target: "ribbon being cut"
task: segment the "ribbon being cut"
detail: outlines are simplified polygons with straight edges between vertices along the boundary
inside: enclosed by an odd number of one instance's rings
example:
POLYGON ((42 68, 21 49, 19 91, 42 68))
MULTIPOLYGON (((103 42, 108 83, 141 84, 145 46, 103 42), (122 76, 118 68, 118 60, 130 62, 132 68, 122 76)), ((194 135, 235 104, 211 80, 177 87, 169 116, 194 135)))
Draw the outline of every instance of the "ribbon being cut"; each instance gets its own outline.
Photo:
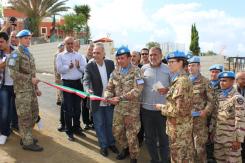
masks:
POLYGON ((97 96, 92 94, 90 94, 86 92, 81 91, 79 90, 64 86, 59 84, 55 84, 54 82, 54 84, 43 81, 40 81, 50 86, 60 90, 68 93, 72 93, 77 95, 81 97, 81 98, 85 98, 87 97, 91 99, 89 100, 98 101, 106 101, 104 102, 108 101, 108 100, 102 97, 97 96))

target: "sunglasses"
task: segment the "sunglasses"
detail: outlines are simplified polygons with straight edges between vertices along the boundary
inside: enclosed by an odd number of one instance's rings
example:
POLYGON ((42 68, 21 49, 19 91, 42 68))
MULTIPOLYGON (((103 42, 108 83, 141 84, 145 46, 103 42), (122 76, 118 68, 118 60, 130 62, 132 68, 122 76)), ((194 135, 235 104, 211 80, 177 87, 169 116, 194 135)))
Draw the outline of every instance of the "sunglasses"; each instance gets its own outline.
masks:
POLYGON ((141 55, 150 55, 147 53, 141 53, 141 55))

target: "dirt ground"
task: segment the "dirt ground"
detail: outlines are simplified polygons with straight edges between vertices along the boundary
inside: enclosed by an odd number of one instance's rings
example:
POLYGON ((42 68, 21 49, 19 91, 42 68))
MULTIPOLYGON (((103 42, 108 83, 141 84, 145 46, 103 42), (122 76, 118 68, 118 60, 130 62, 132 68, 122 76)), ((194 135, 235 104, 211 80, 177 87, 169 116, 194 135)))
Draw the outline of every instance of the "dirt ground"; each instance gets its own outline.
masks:
MULTIPOLYGON (((39 144, 44 147, 44 151, 39 153, 22 150, 21 145, 20 147, 19 142, 20 138, 17 132, 13 132, 7 141, 5 145, 0 145, 0 163, 69 163, 79 163, 77 162, 86 163, 108 163, 117 162, 124 163, 129 162, 129 159, 119 161, 115 159, 116 155, 109 151, 109 155, 107 158, 100 155, 99 152, 99 147, 97 141, 96 135, 94 131, 86 131, 87 138, 76 137, 76 142, 71 142, 67 140, 65 134, 57 131, 58 121, 58 117, 42 112, 41 116, 44 123, 44 127, 41 131, 36 127, 34 132, 34 136, 39 139, 39 144)), ((139 160, 139 163, 149 162, 148 154, 146 152, 144 146, 141 150, 141 156, 139 160)))

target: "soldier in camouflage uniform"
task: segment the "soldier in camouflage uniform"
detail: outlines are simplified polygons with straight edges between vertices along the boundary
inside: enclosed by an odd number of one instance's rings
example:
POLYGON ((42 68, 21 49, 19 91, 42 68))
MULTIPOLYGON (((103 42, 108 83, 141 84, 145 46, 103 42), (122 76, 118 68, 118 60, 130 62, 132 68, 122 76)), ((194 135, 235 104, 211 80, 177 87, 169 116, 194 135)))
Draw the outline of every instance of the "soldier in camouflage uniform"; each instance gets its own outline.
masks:
POLYGON ((191 139, 192 135, 193 123, 192 115, 191 115, 193 95, 193 89, 192 84, 188 78, 184 69, 183 69, 187 63, 185 54, 179 51, 175 51, 171 53, 166 57, 169 67, 171 74, 171 84, 170 89, 167 95, 167 105, 160 104, 156 104, 155 106, 157 110, 161 110, 162 114, 167 117, 167 133, 169 137, 170 154, 172 163, 194 163, 194 154, 193 139, 191 139))
POLYGON ((233 86, 235 78, 235 74, 230 71, 226 71, 219 74, 218 77, 220 80, 221 91, 218 97, 218 104, 219 102, 218 109, 213 114, 211 124, 214 124, 210 129, 212 132, 214 144, 214 156, 217 163, 222 163, 226 162, 231 163, 242 163, 241 156, 241 144, 244 140, 245 130, 245 108, 244 97, 240 95, 237 91, 233 86))
MULTIPOLYGON (((57 130, 61 132, 64 132, 65 130, 65 121, 64 117, 65 119, 64 110, 64 103, 62 103, 63 99, 62 91, 61 90, 57 90, 56 93, 56 103, 59 107, 60 105, 60 126, 57 130)), ((62 52, 64 51, 64 44, 63 42, 61 43, 57 46, 58 48, 58 52, 55 54, 54 59, 54 69, 55 83, 58 84, 62 84, 61 75, 57 72, 56 61, 57 55, 58 55, 62 52)))
MULTIPOLYGON (((210 123, 213 112, 215 112, 217 110, 218 106, 218 95, 220 91, 220 86, 218 76, 219 73, 223 71, 223 66, 218 64, 215 64, 209 67, 210 77, 209 86, 212 90, 213 98, 213 107, 212 112, 207 118, 207 124, 208 128, 213 125, 210 124, 210 123)), ((206 144, 207 160, 208 163, 215 163, 215 160, 213 154, 214 149, 214 145, 210 138, 210 136, 211 134, 209 130, 209 135, 208 140, 206 144)))
POLYGON ((205 163, 207 162, 206 155, 206 143, 208 139, 208 138, 207 115, 211 113, 213 108, 213 97, 212 90, 209 86, 209 80, 203 76, 200 72, 200 58, 196 56, 194 56, 188 60, 189 65, 188 63, 189 78, 193 84, 193 106, 192 111, 193 115, 193 138, 195 150, 195 162, 198 163, 205 163))
POLYGON ((130 64, 130 52, 128 48, 123 46, 118 49, 116 54, 116 58, 119 65, 112 73, 111 78, 110 76, 109 82, 104 94, 105 97, 110 100, 110 103, 116 105, 114 110, 113 123, 113 133, 116 140, 123 149, 121 153, 117 157, 118 160, 123 160, 130 152, 131 163, 136 163, 139 155, 139 145, 137 135, 140 129, 141 124, 140 123, 140 119, 139 115, 140 107, 139 98, 141 93, 143 89, 143 85, 144 81, 143 81, 141 72, 139 68, 130 64))
POLYGON ((16 97, 15 101, 16 103, 16 108, 19 122, 19 126, 21 138, 21 142, 23 149, 27 150, 36 151, 41 151, 44 149, 37 144, 37 139, 33 139, 32 130, 34 126, 38 119, 39 112, 37 96, 42 95, 37 86, 39 81, 36 77, 36 71, 34 59, 32 55, 29 51, 27 47, 28 47, 30 43, 31 35, 30 31, 26 30, 22 30, 16 35, 19 39, 20 43, 16 50, 12 52, 8 61, 8 65, 10 70, 10 75, 14 82, 14 90, 16 97))

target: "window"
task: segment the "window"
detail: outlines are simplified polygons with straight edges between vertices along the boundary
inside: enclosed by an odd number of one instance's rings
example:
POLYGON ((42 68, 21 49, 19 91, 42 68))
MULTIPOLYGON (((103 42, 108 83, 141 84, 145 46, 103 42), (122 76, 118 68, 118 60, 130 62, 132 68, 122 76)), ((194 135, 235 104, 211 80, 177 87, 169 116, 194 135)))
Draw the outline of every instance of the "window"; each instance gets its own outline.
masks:
POLYGON ((47 27, 41 27, 41 34, 45 34, 46 36, 47 32, 47 27))

